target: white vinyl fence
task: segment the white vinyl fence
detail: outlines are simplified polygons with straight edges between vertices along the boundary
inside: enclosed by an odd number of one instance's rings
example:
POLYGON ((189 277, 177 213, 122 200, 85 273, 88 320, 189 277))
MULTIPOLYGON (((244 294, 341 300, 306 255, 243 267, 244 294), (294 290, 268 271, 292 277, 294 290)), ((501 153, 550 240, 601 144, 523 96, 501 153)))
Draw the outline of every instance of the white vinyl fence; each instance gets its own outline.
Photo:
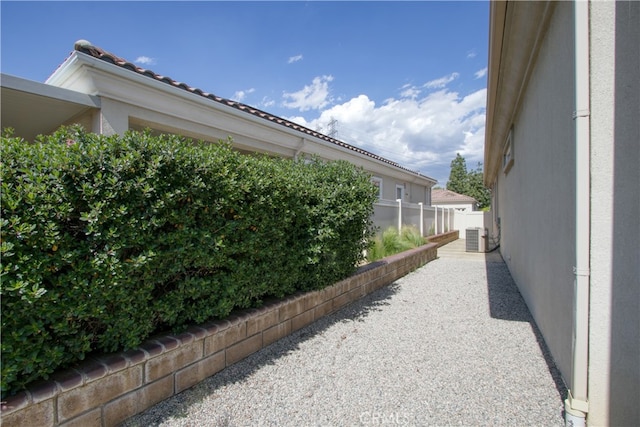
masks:
POLYGON ((407 226, 413 226, 420 230, 422 236, 427 236, 435 234, 439 234, 448 231, 455 230, 455 217, 457 214, 454 209, 448 208, 438 208, 431 206, 425 206, 421 203, 410 203, 399 200, 395 201, 384 200, 380 200, 374 204, 374 213, 373 220, 380 234, 389 227, 394 227, 397 229, 407 226))

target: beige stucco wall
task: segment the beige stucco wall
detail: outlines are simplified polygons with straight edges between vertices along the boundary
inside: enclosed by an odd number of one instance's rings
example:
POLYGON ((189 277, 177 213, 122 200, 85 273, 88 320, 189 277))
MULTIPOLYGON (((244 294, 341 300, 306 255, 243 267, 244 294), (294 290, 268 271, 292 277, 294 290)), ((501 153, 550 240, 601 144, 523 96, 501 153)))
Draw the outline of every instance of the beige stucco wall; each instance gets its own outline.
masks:
POLYGON ((574 244, 575 240, 574 212, 575 188, 573 101, 573 8, 571 3, 561 1, 556 7, 549 28, 533 66, 532 73, 521 99, 513 125, 513 140, 514 164, 506 175, 501 169, 498 174, 498 214, 501 226, 501 252, 563 376, 568 380, 571 369, 571 345, 572 327, 574 244))
MULTIPOLYGON (((578 143, 590 148, 589 294, 588 425, 637 425, 640 418, 640 265, 640 190, 640 119, 640 2, 589 2, 589 105, 590 139, 578 143)), ((575 124, 572 118, 574 108, 574 20, 572 3, 558 2, 555 7, 537 57, 533 57, 531 73, 522 93, 515 113, 513 147, 515 162, 509 173, 498 172, 494 203, 501 226, 501 251, 540 329, 565 382, 571 387, 572 320, 575 253, 575 124)))
POLYGON ((640 155, 640 2, 591 2, 590 42, 591 46, 591 118, 591 199, 590 298, 589 394, 590 406, 588 421, 590 425, 637 425, 640 421, 640 283, 640 252, 638 242, 640 235, 640 175, 637 168, 640 155))

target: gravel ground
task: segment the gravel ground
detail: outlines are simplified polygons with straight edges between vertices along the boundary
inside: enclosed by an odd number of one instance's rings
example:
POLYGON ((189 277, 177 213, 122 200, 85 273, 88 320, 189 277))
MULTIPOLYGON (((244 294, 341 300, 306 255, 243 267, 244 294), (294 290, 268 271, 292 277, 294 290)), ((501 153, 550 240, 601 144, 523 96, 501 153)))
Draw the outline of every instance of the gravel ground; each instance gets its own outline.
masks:
POLYGON ((258 352, 192 388, 153 407, 126 422, 125 426, 342 426, 389 425, 444 426, 455 425, 563 426, 562 407, 566 392, 536 327, 504 264, 465 259, 439 258, 396 282, 258 352))

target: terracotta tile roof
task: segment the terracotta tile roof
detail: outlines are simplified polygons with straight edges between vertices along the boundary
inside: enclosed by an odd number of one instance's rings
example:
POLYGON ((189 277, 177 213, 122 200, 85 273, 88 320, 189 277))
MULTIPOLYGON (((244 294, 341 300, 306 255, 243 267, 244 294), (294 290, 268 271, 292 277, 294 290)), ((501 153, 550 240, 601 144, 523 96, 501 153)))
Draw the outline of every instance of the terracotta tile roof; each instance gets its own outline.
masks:
POLYGON ((475 198, 457 193, 450 190, 442 189, 432 189, 432 204, 445 203, 477 203, 477 200, 475 198))
POLYGON ((351 145, 285 119, 276 116, 245 104, 208 93, 202 90, 174 80, 170 77, 162 76, 150 70, 144 69, 111 53, 93 45, 89 42, 85 40, 78 40, 74 46, 74 50, 115 65, 119 67, 184 90, 237 109, 247 113, 323 140, 364 155, 403 170, 431 180, 433 179, 416 171, 406 168, 397 163, 370 152, 351 145))

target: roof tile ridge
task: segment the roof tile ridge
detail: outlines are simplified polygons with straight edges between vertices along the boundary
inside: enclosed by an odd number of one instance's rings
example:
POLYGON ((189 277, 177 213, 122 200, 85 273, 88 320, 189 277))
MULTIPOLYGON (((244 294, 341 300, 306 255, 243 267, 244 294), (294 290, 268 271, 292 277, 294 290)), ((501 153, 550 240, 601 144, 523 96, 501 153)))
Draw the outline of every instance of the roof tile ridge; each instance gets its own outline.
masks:
POLYGON ((398 163, 385 158, 369 151, 336 139, 286 119, 279 117, 267 112, 240 102, 218 96, 190 86, 185 83, 179 82, 167 76, 160 75, 151 70, 142 68, 118 56, 92 44, 92 43, 86 40, 78 40, 74 45, 74 50, 123 68, 127 69, 136 73, 170 85, 204 97, 240 110, 264 119, 296 130, 359 153, 419 176, 432 179, 417 171, 414 171, 403 166, 398 163))

